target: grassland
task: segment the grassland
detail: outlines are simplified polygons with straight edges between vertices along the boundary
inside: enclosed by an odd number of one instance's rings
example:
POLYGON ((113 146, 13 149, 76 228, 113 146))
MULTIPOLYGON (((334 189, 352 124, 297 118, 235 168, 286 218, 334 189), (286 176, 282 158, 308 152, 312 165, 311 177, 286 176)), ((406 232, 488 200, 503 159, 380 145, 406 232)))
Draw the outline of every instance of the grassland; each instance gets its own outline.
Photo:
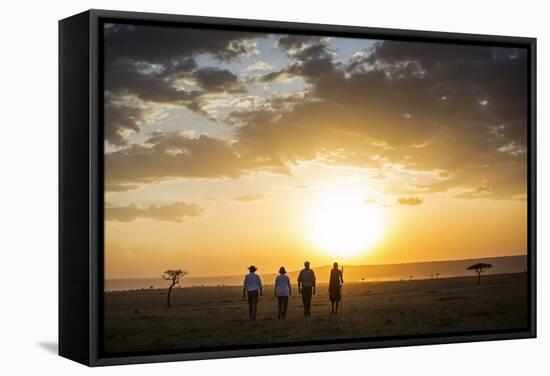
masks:
POLYGON ((480 287, 475 277, 463 277, 405 281, 352 283, 344 285, 341 315, 331 317, 327 285, 319 285, 312 303, 312 317, 305 319, 303 314, 300 296, 296 294, 291 297, 286 321, 276 319, 277 300, 273 298, 272 286, 266 286, 259 304, 257 321, 248 321, 247 304, 242 298, 242 290, 239 286, 180 288, 173 290, 171 309, 165 307, 167 289, 156 289, 110 292, 105 293, 104 349, 108 353, 181 350, 210 347, 244 345, 258 345, 308 341, 454 332, 522 328, 527 327, 527 273, 517 273, 484 276, 480 287))

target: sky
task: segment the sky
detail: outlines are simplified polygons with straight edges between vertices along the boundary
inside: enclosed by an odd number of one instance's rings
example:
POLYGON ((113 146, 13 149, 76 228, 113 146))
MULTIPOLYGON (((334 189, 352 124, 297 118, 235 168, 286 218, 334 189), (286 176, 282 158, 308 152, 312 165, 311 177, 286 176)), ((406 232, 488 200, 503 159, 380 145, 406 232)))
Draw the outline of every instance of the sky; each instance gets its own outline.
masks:
POLYGON ((298 270, 306 259, 314 266, 338 262, 352 264, 378 264, 527 254, 527 54, 522 49, 483 46, 375 40, 324 36, 275 34, 107 23, 104 28, 105 200, 105 278, 157 277, 166 269, 181 268, 196 276, 242 274, 251 263, 267 273, 275 273, 282 264, 289 270, 298 270))

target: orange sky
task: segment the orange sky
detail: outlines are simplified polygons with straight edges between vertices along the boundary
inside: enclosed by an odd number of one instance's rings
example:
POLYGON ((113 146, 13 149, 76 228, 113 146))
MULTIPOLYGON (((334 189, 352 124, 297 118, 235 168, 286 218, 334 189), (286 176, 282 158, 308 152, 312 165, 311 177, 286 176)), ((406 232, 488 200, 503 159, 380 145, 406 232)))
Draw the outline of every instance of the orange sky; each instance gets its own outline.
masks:
MULTIPOLYGON (((280 265, 286 265, 291 270, 298 269, 306 258, 315 265, 328 264, 334 261, 362 264, 371 263, 387 263, 468 258, 526 253, 526 201, 517 200, 448 198, 441 194, 424 195, 420 205, 404 205, 398 203, 398 198, 378 194, 374 183, 366 178, 362 182, 353 172, 345 171, 342 175, 351 175, 347 179, 341 176, 335 177, 333 182, 321 178, 308 180, 309 185, 295 184, 296 179, 305 182, 297 176, 254 174, 246 179, 229 180, 222 184, 217 180, 171 181, 120 194, 114 193, 107 196, 112 205, 139 202, 145 207, 177 201, 185 191, 186 201, 193 202, 204 208, 204 213, 197 217, 189 217, 180 222, 165 221, 152 218, 137 218, 131 222, 108 221, 106 225, 106 277, 151 277, 174 265, 188 269, 196 275, 227 275, 242 272, 245 265, 254 264, 265 270, 276 271, 280 265), (308 233, 312 207, 323 204, 317 201, 318 192, 329 191, 334 184, 337 190, 353 189, 357 192, 364 192, 364 199, 373 203, 356 202, 359 207, 380 206, 382 225, 381 236, 375 244, 356 255, 349 256, 340 254, 338 249, 329 250, 317 248, 308 233), (251 200, 240 201, 245 196, 251 200)), ((325 171, 329 176, 336 173, 330 169, 314 166, 309 169, 325 171)))
POLYGON ((274 272, 283 264, 290 270, 299 269, 306 258, 314 265, 325 265, 335 261, 360 264, 378 264, 525 254, 527 246, 526 163, 526 67, 524 51, 514 49, 305 36, 276 35, 138 26, 107 25, 105 31, 105 274, 106 278, 156 277, 169 268, 187 269, 192 276, 241 274, 252 263, 265 272, 274 272))

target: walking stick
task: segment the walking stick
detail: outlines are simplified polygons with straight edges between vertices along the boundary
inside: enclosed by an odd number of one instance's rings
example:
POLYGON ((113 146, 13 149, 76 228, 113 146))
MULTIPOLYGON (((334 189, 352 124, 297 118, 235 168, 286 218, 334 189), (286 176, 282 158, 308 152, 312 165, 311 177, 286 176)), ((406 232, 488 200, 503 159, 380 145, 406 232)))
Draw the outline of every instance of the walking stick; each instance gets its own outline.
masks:
MULTIPOLYGON (((343 283, 341 283, 340 286, 340 309, 342 312, 343 306, 343 283)), ((344 271, 344 267, 342 264, 341 270, 342 282, 343 280, 344 271)))

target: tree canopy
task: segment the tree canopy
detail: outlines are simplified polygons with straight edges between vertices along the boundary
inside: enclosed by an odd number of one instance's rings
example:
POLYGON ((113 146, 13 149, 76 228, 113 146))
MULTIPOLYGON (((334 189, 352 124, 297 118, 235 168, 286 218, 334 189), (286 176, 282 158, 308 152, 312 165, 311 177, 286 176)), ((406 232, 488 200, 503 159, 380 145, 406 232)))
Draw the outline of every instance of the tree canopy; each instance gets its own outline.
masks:
POLYGON ((174 284, 178 284, 181 277, 188 274, 188 272, 181 269, 175 269, 173 270, 169 269, 171 270, 166 270, 162 275, 161 277, 165 280, 171 281, 174 284))
POLYGON ((483 272, 487 270, 492 267, 492 265, 487 263, 477 263, 468 267, 467 270, 473 270, 477 272, 483 272))

